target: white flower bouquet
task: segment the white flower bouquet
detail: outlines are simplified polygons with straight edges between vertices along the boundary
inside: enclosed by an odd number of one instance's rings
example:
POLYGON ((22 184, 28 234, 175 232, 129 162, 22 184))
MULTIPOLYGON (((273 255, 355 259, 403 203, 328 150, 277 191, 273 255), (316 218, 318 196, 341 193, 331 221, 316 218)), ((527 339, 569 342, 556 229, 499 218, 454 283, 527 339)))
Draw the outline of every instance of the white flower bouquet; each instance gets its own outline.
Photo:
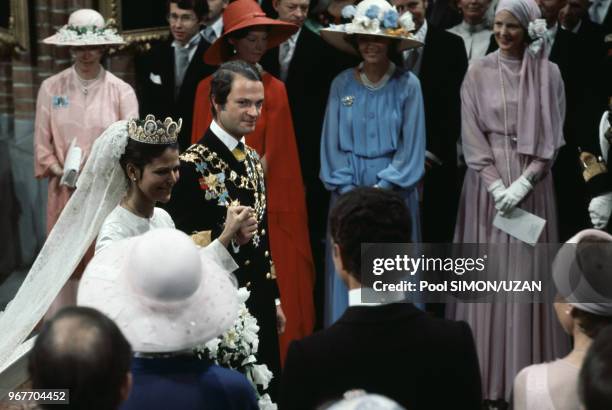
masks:
POLYGON ((257 393, 259 407, 263 410, 276 410, 277 406, 265 391, 273 377, 272 373, 265 364, 257 364, 256 356, 259 343, 258 335, 259 327, 256 320, 250 313, 245 304, 251 293, 245 288, 239 288, 238 295, 240 302, 239 315, 234 325, 221 336, 214 339, 203 345, 196 347, 195 351, 199 358, 208 358, 214 361, 217 365, 236 370, 244 374, 254 387, 257 393))

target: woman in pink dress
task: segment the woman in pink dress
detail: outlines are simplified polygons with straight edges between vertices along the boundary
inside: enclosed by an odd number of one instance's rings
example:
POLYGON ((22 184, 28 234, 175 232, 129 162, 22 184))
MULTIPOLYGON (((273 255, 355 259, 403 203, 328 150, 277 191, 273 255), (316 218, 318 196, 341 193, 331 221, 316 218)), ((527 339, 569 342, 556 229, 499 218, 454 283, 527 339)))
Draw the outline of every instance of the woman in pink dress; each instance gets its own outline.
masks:
MULTIPOLYGON (((95 139, 110 125, 119 120, 138 117, 138 103, 132 87, 104 69, 100 63, 107 46, 124 44, 123 39, 115 31, 105 27, 103 18, 96 10, 80 9, 71 14, 67 25, 59 29, 56 34, 44 40, 45 43, 60 46, 68 46, 75 61, 74 65, 43 81, 38 94, 34 138, 34 157, 35 177, 40 178, 48 178, 47 233, 51 230, 72 193, 73 188, 61 183, 66 158, 71 144, 81 149, 80 169, 85 162, 95 139)), ((50 314, 61 307, 76 302, 76 281, 71 280, 64 288, 49 312, 50 314)), ((84 269, 82 263, 74 273, 78 275, 84 269)), ((85 261, 89 259, 86 254, 85 261)))
MULTIPOLYGON (((546 223, 538 243, 558 242, 556 207, 550 170, 557 151, 563 144, 562 128, 565 111, 564 87, 558 67, 545 57, 543 40, 539 9, 534 0, 501 0, 496 10, 494 32, 499 50, 473 62, 466 75, 461 89, 462 109, 462 142, 468 169, 464 182, 454 241, 460 243, 495 243, 502 256, 491 262, 503 267, 505 275, 529 279, 531 275, 550 275, 550 262, 533 248, 493 226, 493 220, 497 213, 508 216, 517 207, 545 219, 546 223)), ((472 328, 480 361, 484 398, 491 400, 508 400, 514 377, 522 367, 566 354, 569 348, 569 340, 557 322, 550 306, 542 304, 480 303, 461 303, 447 307, 447 317, 467 321, 472 328)))

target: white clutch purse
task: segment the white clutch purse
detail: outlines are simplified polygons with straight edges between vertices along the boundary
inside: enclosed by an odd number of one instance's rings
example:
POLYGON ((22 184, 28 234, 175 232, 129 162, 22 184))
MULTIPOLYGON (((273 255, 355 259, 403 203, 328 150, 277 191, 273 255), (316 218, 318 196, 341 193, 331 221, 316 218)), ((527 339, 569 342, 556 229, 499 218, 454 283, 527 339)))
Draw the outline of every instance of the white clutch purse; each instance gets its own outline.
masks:
POLYGON ((76 138, 71 142, 64 164, 63 175, 60 181, 60 185, 63 185, 71 188, 75 188, 78 177, 79 170, 82 156, 82 151, 76 144, 76 138))

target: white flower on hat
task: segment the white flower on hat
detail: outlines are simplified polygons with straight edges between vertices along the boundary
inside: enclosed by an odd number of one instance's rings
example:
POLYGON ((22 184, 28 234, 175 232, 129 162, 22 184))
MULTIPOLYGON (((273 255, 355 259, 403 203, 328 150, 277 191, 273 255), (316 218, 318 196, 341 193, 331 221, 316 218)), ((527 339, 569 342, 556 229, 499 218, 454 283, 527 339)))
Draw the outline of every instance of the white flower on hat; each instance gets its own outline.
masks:
POLYGON ((535 39, 543 37, 547 30, 547 25, 545 19, 535 19, 529 23, 528 28, 528 33, 530 38, 535 39))
POLYGON ((81 42, 84 45, 92 44, 93 45, 107 42, 110 43, 119 43, 123 42, 122 37, 117 34, 115 30, 109 28, 99 29, 94 26, 82 28, 66 25, 59 29, 57 33, 57 40, 61 43, 81 42))
POLYGON ((376 19, 371 19, 364 15, 358 15, 360 16, 355 16, 353 20, 350 24, 350 31, 360 32, 365 33, 369 33, 373 34, 378 32, 380 25, 380 21, 376 19))
POLYGON ((353 5, 346 5, 342 10, 341 14, 343 18, 348 19, 352 19, 356 14, 357 10, 355 6, 353 5))
POLYGON ((105 22, 103 16, 95 10, 89 9, 80 9, 73 12, 70 16, 67 24, 60 28, 57 33, 43 40, 44 44, 50 44, 62 46, 84 46, 107 45, 120 45, 125 44, 124 39, 118 34, 111 21, 105 22))
POLYGON ((342 12, 343 18, 352 20, 346 24, 334 25, 321 29, 320 33, 323 39, 342 51, 352 54, 359 54, 352 42, 348 39, 347 35, 364 35, 381 36, 391 39, 400 40, 393 45, 399 51, 422 46, 422 41, 417 40, 413 33, 416 29, 410 13, 405 13, 400 17, 397 9, 386 0, 362 0, 355 6, 346 6, 342 12))
POLYGON ((528 45, 527 51, 534 56, 538 54, 541 48, 543 47, 547 31, 547 25, 545 19, 535 19, 529 23, 528 28, 528 34, 530 38, 534 40, 528 45))
POLYGON ((408 11, 404 12, 399 18, 399 23, 402 28, 406 31, 410 32, 414 31, 416 27, 412 17, 412 14, 408 11))

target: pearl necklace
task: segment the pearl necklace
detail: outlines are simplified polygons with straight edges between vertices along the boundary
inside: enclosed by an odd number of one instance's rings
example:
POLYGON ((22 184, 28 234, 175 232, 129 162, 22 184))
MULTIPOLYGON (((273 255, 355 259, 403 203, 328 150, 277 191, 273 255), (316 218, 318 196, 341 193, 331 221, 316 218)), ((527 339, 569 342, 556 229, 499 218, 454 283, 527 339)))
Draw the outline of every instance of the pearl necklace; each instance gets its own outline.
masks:
POLYGON ((503 105, 504 125, 504 147, 506 163, 509 184, 513 181, 512 176, 510 165, 509 156, 509 146, 508 125, 508 121, 507 104, 505 84, 502 72, 501 51, 498 51, 497 59, 498 65, 498 71, 501 88, 502 101, 503 105))
POLYGON ((103 71, 102 67, 99 67, 98 73, 95 75, 97 76, 92 79, 85 79, 81 78, 75 66, 74 69, 77 78, 80 84, 80 87, 83 94, 87 96, 88 94, 88 88, 96 81, 101 77, 103 71))
POLYGON ((396 67, 393 62, 389 62, 389 66, 386 72, 381 79, 377 82, 371 82, 367 77, 363 69, 363 62, 359 64, 358 68, 361 82, 367 88, 371 90, 377 90, 383 87, 387 82, 391 76, 394 72, 396 67))

